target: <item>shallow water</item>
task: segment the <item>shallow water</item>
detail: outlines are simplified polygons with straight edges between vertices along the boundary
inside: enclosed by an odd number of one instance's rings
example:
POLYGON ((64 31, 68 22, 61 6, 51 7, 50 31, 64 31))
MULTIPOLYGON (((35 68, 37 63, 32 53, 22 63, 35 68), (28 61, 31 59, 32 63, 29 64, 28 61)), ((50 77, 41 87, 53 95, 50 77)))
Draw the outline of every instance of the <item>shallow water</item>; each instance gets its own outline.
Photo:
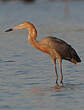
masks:
MULTIPOLYGON (((62 2, 57 2, 53 1, 53 2, 46 0, 37 0, 36 2, 29 4, 23 4, 23 2, 5 2, 7 3, 0 2, 0 110, 55 110, 84 110, 84 56, 84 2, 80 1, 81 2, 68 2, 70 3, 62 2), (83 62, 79 64, 81 65, 76 66, 73 64, 67 61, 63 61, 64 86, 64 88, 57 89, 55 86, 55 74, 53 65, 49 56, 37 50, 36 50, 32 47, 30 45, 27 41, 27 31, 25 30, 20 30, 8 33, 5 33, 4 30, 5 30, 23 22, 24 21, 30 21, 35 24, 36 27, 38 32, 38 40, 42 39, 45 36, 50 35, 58 37, 66 41, 72 45, 72 47, 74 47, 78 53, 82 61, 83 62)), ((59 69, 58 72, 59 74, 59 69)))

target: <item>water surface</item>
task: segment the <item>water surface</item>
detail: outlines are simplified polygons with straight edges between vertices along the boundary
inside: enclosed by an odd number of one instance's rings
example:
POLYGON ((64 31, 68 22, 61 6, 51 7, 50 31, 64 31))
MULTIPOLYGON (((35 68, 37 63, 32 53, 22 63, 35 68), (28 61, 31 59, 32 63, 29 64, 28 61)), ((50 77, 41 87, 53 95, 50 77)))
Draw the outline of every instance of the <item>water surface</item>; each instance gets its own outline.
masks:
MULTIPOLYGON (((5 2, 7 3, 0 2, 0 109, 3 110, 58 110, 84 110, 84 55, 84 3, 83 1, 75 2, 77 1, 69 2, 57 2, 53 1, 53 2, 46 0, 37 0, 33 3, 29 4, 24 4, 21 2, 5 2), (55 88, 55 75, 54 68, 51 61, 51 58, 47 55, 31 47, 27 40, 27 30, 20 30, 8 33, 5 33, 4 30, 5 30, 23 22, 24 21, 30 21, 35 24, 36 27, 38 32, 38 38, 36 39, 40 40, 44 37, 48 35, 50 35, 55 36, 64 40, 71 44, 76 50, 78 53, 82 61, 83 62, 79 64, 81 65, 76 66, 73 64, 67 61, 63 61, 64 86, 64 88, 58 89, 55 88)), ((59 74, 59 69, 58 72, 59 74)))

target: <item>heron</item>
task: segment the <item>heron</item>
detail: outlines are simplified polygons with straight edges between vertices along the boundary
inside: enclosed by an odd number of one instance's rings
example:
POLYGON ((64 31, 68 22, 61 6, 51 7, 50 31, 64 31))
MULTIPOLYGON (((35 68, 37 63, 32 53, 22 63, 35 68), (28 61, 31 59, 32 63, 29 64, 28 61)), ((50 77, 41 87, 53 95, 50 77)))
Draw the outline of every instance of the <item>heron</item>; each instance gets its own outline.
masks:
POLYGON ((37 31, 35 27, 32 23, 28 21, 29 22, 24 22, 12 28, 6 30, 5 32, 14 31, 14 30, 23 29, 27 29, 28 31, 28 40, 31 45, 35 48, 49 55, 50 55, 51 58, 54 65, 54 67, 56 75, 56 86, 59 87, 58 80, 58 75, 56 65, 56 61, 58 62, 60 70, 60 86, 63 86, 63 79, 62 64, 62 60, 67 60, 75 64, 79 64, 77 63, 81 62, 81 60, 74 48, 72 48, 72 46, 63 40, 60 39, 52 36, 48 36, 44 38, 40 41, 36 40, 37 36, 37 31))

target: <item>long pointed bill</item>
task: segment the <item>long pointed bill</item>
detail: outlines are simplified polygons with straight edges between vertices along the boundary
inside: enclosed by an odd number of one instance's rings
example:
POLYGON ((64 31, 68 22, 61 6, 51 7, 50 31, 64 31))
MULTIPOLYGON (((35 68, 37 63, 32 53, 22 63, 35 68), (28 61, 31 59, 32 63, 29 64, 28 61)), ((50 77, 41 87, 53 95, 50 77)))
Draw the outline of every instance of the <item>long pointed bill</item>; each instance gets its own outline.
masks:
POLYGON ((19 24, 18 26, 16 26, 5 31, 6 32, 8 32, 20 29, 20 28, 19 24))
POLYGON ((19 24, 21 25, 16 26, 5 31, 5 32, 9 32, 14 30, 23 29, 25 28, 25 25, 23 24, 19 24))
POLYGON ((11 28, 7 30, 4 32, 9 32, 14 30, 11 28))

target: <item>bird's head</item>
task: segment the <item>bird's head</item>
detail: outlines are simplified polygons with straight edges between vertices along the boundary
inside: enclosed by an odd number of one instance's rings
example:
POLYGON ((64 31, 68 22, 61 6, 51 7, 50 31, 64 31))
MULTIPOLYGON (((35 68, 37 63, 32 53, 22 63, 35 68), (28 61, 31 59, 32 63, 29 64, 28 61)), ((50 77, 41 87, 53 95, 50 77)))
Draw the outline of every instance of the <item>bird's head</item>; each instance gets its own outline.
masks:
POLYGON ((6 30, 5 32, 14 31, 14 30, 25 29, 30 29, 34 27, 34 25, 32 23, 28 22, 23 22, 23 23, 12 28, 6 30))

